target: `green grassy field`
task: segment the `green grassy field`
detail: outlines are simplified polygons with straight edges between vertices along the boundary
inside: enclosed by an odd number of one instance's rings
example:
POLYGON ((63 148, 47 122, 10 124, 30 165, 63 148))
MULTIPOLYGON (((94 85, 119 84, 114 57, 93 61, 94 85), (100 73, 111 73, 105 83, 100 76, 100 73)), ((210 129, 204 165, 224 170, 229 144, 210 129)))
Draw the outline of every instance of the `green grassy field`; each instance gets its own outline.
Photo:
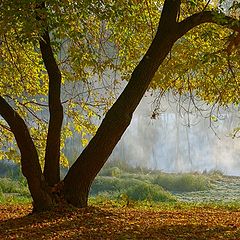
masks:
MULTIPOLYGON (((182 202, 187 204, 191 203, 195 204, 204 203, 219 203, 217 204, 225 203, 227 204, 240 202, 240 177, 235 177, 225 176, 219 172, 211 172, 207 174, 191 173, 173 174, 156 171, 142 170, 130 168, 128 169, 122 169, 118 167, 112 167, 110 166, 103 169, 93 183, 90 193, 90 201, 100 202, 107 201, 111 201, 122 204, 137 204, 138 202, 150 205, 161 203, 165 203, 169 204, 182 202)), ((0 203, 30 203, 31 199, 26 182, 21 177, 21 181, 10 179, 12 178, 0 178, 0 203)))
POLYGON ((162 239, 166 240, 211 239, 240 239, 240 177, 228 177, 216 172, 205 174, 190 173, 186 174, 168 174, 159 172, 139 171, 132 170, 128 171, 117 168, 108 168, 103 170, 93 183, 89 200, 89 207, 81 209, 68 206, 53 211, 29 215, 32 209, 30 196, 25 180, 18 181, 8 178, 0 178, 0 239, 6 240, 13 239, 71 239, 75 240, 100 239, 162 239))

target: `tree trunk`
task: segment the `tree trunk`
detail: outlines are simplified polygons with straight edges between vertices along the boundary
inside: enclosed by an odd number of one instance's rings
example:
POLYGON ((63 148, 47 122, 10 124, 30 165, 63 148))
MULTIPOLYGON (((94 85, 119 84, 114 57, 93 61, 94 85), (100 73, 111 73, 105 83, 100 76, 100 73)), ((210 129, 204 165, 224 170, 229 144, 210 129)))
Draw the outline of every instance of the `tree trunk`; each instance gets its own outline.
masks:
POLYGON ((21 117, 12 108, 5 100, 4 98, 0 97, 0 113, 9 125, 11 129, 14 134, 15 138, 21 153, 21 162, 23 175, 26 177, 31 195, 33 200, 34 211, 39 211, 48 209, 52 207, 53 201, 50 192, 49 192, 43 175, 41 169, 39 162, 37 151, 28 131, 27 127, 21 117))
POLYGON ((170 51, 174 43, 191 29, 203 23, 213 23, 225 26, 235 31, 240 32, 238 21, 219 13, 210 11, 202 11, 191 16, 178 23, 181 0, 165 0, 157 32, 153 41, 147 52, 133 72, 130 80, 123 92, 106 115, 96 134, 70 169, 64 180, 64 186, 63 193, 67 201, 73 205, 83 207, 87 205, 88 193, 92 182, 110 155, 113 149, 120 139, 126 129, 130 123, 133 113, 142 98, 158 68, 170 51), (225 21, 219 21, 216 17, 217 13, 225 21))
POLYGON ((79 207, 85 207, 87 204, 89 190, 92 182, 110 155, 131 121, 133 113, 141 100, 158 68, 170 51, 176 39, 176 19, 179 7, 179 4, 170 0, 166 0, 164 6, 157 33, 149 49, 132 74, 131 78, 125 89, 106 115, 96 134, 70 169, 64 180, 64 195, 67 202, 79 207), (168 17, 168 21, 166 21, 165 17, 168 17))
POLYGON ((48 98, 49 106, 49 114, 50 116, 48 130, 47 140, 45 156, 44 175, 47 182, 49 186, 53 186, 60 181, 60 148, 61 130, 63 119, 63 109, 60 98, 61 94, 61 73, 54 57, 50 41, 49 32, 45 31, 40 42, 40 48, 45 66, 46 67, 49 79, 49 91, 48 95, 49 99, 48 98))
MULTIPOLYGON (((204 11, 191 16, 179 23, 177 22, 180 6, 180 0, 165 0, 164 5, 155 38, 143 58, 133 72, 130 80, 125 89, 106 115, 96 134, 70 169, 63 182, 63 186, 62 193, 65 200, 69 203, 79 207, 83 207, 87 206, 88 193, 92 182, 110 155, 131 121, 133 113, 142 98, 158 68, 170 51, 175 41, 181 37, 191 29, 205 22, 221 24, 239 32, 239 21, 235 22, 235 20, 228 17, 220 18, 226 21, 219 21, 215 13, 208 11, 204 11)), ((55 202, 54 194, 51 187, 57 184, 60 188, 59 179, 60 134, 63 116, 63 112, 60 99, 61 81, 61 72, 60 72, 52 51, 49 35, 46 30, 40 40, 40 47, 43 60, 49 76, 49 104, 50 116, 45 159, 44 175, 42 172, 39 162, 37 151, 29 133, 28 129, 23 120, 4 99, 0 95, 0 113, 9 125, 14 135, 21 153, 22 174, 27 178, 29 188, 33 199, 34 211, 41 211, 51 208, 55 202)))

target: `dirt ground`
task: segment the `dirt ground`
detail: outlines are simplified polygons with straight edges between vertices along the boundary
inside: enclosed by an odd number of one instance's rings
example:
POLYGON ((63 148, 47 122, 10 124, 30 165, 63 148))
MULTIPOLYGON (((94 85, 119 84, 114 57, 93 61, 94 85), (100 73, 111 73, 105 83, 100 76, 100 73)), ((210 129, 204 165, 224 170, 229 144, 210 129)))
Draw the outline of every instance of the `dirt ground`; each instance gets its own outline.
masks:
POLYGON ((59 209, 54 212, 48 212, 30 215, 31 209, 31 205, 0 205, 0 240, 19 239, 29 240, 44 239, 103 239, 163 239, 179 240, 186 239, 190 240, 203 239, 240 239, 240 210, 230 210, 206 207, 198 207, 187 209, 176 208, 171 210, 141 209, 137 208, 102 206, 92 206, 85 209, 59 209))

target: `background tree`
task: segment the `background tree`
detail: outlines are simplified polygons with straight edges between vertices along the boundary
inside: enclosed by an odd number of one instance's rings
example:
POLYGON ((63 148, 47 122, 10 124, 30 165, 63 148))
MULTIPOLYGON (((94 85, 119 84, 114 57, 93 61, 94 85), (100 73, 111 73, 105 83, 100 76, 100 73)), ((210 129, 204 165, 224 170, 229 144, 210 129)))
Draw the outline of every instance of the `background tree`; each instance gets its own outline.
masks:
MULTIPOLYGON (((1 48, 0 113, 5 121, 0 123, 5 131, 11 131, 20 150, 22 171, 27 180, 33 200, 34 211, 46 210, 61 201, 80 207, 86 206, 91 183, 110 155, 113 149, 130 123, 134 111, 148 88, 158 87, 165 91, 174 87, 181 94, 194 91, 196 95, 211 102, 220 96, 221 103, 238 103, 238 94, 232 90, 239 84, 239 67, 238 49, 240 32, 238 11, 239 4, 231 2, 228 12, 221 4, 202 1, 182 1, 178 0, 152 1, 70 1, 1 1, 1 48), (94 136, 72 166, 64 179, 60 181, 59 167, 61 147, 61 133, 63 123, 67 124, 63 115, 64 111, 68 113, 75 128, 81 132, 84 128, 94 132, 95 128, 84 121, 85 117, 96 114, 83 99, 87 98, 99 108, 105 92, 94 96, 91 90, 98 84, 92 76, 102 80, 107 71, 113 72, 121 78, 128 80, 128 84, 116 101, 108 111, 94 136), (71 83, 81 80, 79 87, 86 85, 88 92, 80 98, 71 96, 66 84, 66 91, 71 97, 64 101, 61 100, 61 88, 65 82, 71 83), (47 103, 49 115, 44 122, 40 116, 47 110, 41 110, 47 103), (46 143, 37 148, 37 143, 46 139, 46 143), (41 139, 33 139, 43 131, 41 139), (225 76, 223 66, 229 70, 225 76), (191 51, 191 56, 186 56, 187 51, 191 51), (27 118, 30 122, 30 128, 27 127, 27 118), (65 101, 70 105, 63 108, 65 101), (207 45, 212 41, 216 41, 213 45, 207 45), (220 86, 227 90, 219 91, 220 86), (206 74, 208 67, 211 73, 206 74), (29 118, 29 114, 35 116, 29 118)), ((63 138, 71 134, 66 126, 63 138)), ((105 88, 107 94, 109 89, 105 88)))

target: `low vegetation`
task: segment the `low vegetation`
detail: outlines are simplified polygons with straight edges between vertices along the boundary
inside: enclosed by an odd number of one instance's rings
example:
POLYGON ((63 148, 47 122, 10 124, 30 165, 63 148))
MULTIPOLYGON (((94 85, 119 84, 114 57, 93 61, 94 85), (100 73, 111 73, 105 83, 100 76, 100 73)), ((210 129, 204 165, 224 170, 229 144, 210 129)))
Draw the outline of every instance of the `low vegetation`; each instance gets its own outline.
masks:
POLYGON ((184 192, 191 192, 207 190, 211 188, 211 179, 210 175, 204 174, 189 174, 169 174, 158 171, 152 171, 145 169, 133 168, 129 166, 121 164, 120 167, 112 166, 110 162, 100 173, 93 183, 90 194, 94 196, 102 195, 110 199, 117 199, 122 198, 135 201, 144 201, 157 202, 176 201, 175 193, 184 192))
POLYGON ((63 206, 60 210, 56 210, 39 215, 31 214, 31 198, 25 181, 21 178, 17 180, 11 175, 0 178, 0 239, 61 239, 65 238, 70 239, 162 239, 240 239, 240 217, 239 212, 240 206, 239 201, 229 202, 208 202, 204 203, 194 196, 213 194, 214 188, 219 195, 219 189, 216 183, 226 187, 232 184, 237 187, 239 183, 239 178, 227 177, 216 171, 202 174, 195 173, 181 174, 169 174, 158 171, 150 171, 146 169, 137 169, 122 167, 115 167, 107 165, 95 180, 92 186, 89 202, 90 207, 83 209, 72 208, 63 206), (184 201, 188 197, 196 201, 184 201))
POLYGON ((25 181, 19 181, 8 178, 4 177, 6 178, 0 178, 0 203, 18 203, 18 202, 22 203, 27 203, 31 202, 30 193, 28 189, 27 185, 25 181))
POLYGON ((172 192, 186 192, 203 191, 208 189, 211 188, 210 179, 210 178, 211 177, 198 174, 192 174, 186 173, 188 174, 162 174, 158 175, 153 179, 153 183, 161 186, 165 189, 172 192))
MULTIPOLYGON (((134 168, 125 164, 119 162, 115 163, 110 162, 102 170, 93 183, 90 192, 91 201, 97 203, 110 201, 112 203, 120 204, 120 206, 133 205, 152 205, 160 203, 189 202, 193 203, 204 202, 220 202, 224 200, 228 203, 232 201, 236 202, 240 197, 240 192, 238 189, 239 179, 224 176, 220 171, 214 171, 201 173, 183 173, 179 174, 171 173, 164 173, 160 171, 151 171, 147 169, 134 168)), ((13 173, 13 171, 10 171, 0 178, 0 203, 31 203, 30 194, 26 182, 23 177, 13 173)), ((14 173, 18 172, 17 169, 14 173)))

